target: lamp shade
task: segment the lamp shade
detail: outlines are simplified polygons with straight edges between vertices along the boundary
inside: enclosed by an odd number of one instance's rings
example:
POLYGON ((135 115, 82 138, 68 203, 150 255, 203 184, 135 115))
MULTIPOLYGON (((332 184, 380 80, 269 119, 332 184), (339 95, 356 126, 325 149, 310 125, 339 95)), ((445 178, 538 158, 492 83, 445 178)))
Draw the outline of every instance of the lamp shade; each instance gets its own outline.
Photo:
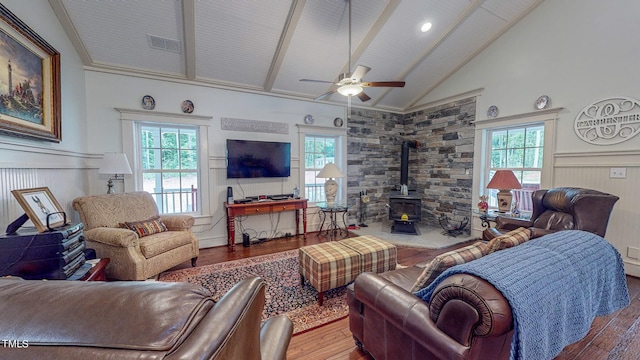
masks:
POLYGON ((324 167, 316 176, 318 178, 341 178, 345 176, 340 172, 340 171, 336 165, 332 163, 327 163, 324 167))
POLYGON ((102 174, 132 174, 132 171, 125 153, 105 153, 103 158, 100 164, 99 173, 102 174))
POLYGON ((522 188, 520 183, 514 174, 512 170, 497 170, 487 186, 488 189, 518 189, 522 188))
POLYGON ((338 93, 339 93, 344 96, 353 96, 358 94, 363 91, 363 90, 362 86, 351 84, 346 84, 348 85, 344 85, 337 89, 338 93))

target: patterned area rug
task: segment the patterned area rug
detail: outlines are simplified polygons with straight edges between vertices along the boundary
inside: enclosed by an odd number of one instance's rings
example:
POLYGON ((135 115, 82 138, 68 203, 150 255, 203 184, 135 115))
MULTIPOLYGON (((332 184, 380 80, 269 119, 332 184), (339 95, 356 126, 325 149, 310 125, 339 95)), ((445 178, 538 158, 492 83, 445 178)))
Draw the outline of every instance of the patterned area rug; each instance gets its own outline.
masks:
POLYGON ((265 294, 265 309, 263 315, 263 321, 275 315, 284 314, 291 319, 294 325, 294 335, 343 318, 348 315, 348 306, 346 302, 346 287, 342 287, 325 292, 323 306, 318 306, 317 299, 317 291, 307 281, 303 287, 300 283, 300 277, 298 265, 298 249, 273 254, 254 257, 211 265, 173 271, 162 273, 159 277, 159 281, 174 282, 189 282, 203 286, 211 292, 215 300, 221 298, 230 288, 243 279, 255 275, 261 276, 267 283, 265 294))

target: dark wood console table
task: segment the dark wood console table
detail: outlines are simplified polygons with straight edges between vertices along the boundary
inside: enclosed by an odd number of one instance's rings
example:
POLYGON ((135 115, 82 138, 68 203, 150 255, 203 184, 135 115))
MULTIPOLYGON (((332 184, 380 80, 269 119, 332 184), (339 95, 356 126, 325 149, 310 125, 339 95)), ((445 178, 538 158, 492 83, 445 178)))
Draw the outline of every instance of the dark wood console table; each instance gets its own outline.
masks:
POLYGON ((224 203, 226 209, 227 219, 227 228, 229 252, 235 252, 235 216, 246 216, 272 213, 286 211, 295 211, 296 225, 296 235, 299 235, 300 209, 302 213, 303 227, 303 238, 306 239, 307 229, 307 221, 306 212, 308 199, 291 199, 287 200, 255 202, 240 204, 232 204, 224 203))

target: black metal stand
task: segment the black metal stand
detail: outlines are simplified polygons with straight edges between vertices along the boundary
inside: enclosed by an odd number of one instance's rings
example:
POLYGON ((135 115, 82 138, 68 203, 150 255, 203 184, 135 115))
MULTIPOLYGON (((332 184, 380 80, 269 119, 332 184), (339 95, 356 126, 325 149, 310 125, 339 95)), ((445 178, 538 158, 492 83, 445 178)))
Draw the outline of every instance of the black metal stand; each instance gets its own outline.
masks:
POLYGON ((449 219, 443 212, 439 218, 439 222, 442 228, 444 229, 443 234, 455 237, 465 232, 468 232, 469 218, 467 217, 464 218, 459 225, 455 225, 450 223, 449 219))
POLYGON ((417 235, 418 233, 416 227, 416 225, 414 221, 395 220, 394 223, 391 228, 391 233, 397 233, 410 234, 417 235))

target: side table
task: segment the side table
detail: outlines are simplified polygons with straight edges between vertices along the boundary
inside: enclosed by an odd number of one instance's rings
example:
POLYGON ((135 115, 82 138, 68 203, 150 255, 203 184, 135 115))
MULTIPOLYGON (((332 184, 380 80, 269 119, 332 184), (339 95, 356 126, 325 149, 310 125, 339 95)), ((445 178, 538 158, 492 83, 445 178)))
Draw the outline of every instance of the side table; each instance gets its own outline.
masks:
POLYGON ((107 281, 105 270, 107 265, 109 264, 110 260, 109 258, 101 258, 98 263, 97 263, 90 269, 88 273, 83 276, 80 280, 83 281, 107 281))
POLYGON ((348 234, 346 217, 348 209, 348 205, 342 204, 335 204, 331 206, 325 203, 319 203, 317 205, 319 209, 319 213, 321 217, 321 224, 319 234, 322 234, 323 229, 326 221, 328 217, 328 223, 325 232, 329 237, 330 242, 337 237, 338 232, 344 231, 345 235, 348 234), (344 225, 344 228, 340 227, 338 220, 338 214, 342 214, 342 221, 344 225))
POLYGON ((492 210, 485 213, 480 212, 475 210, 473 212, 478 215, 482 222, 482 226, 485 228, 491 227, 491 223, 495 222, 495 221, 498 216, 525 220, 529 220, 532 214, 528 213, 517 214, 507 213, 502 213, 492 210))

